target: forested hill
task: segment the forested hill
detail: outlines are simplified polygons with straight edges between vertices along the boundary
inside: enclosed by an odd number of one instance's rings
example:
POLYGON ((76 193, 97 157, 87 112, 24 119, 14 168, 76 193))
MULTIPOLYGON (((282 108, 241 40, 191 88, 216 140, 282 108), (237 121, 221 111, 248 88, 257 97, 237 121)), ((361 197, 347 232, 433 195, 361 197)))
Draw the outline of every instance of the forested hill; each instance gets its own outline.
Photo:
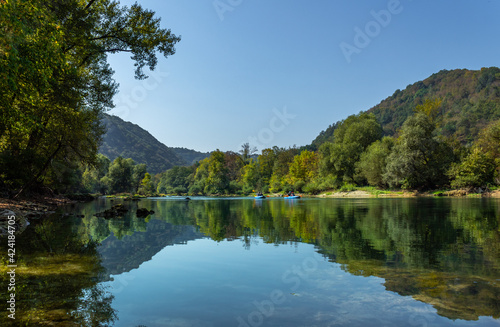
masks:
POLYGON ((177 147, 173 147, 169 148, 171 149, 189 165, 193 164, 210 156, 210 152, 205 152, 205 153, 185 148, 177 147))
POLYGON ((116 116, 106 115, 103 120, 107 127, 107 131, 103 138, 103 143, 98 151, 112 160, 119 156, 126 158, 132 158, 137 164, 142 163, 146 164, 149 173, 154 174, 162 172, 175 166, 190 165, 194 160, 208 156, 208 154, 182 148, 170 148, 160 142, 148 132, 139 126, 130 122, 127 122, 116 116))
MULTIPOLYGON (((385 99, 379 104, 368 110, 374 114, 382 126, 386 135, 394 135, 408 117, 412 115, 416 106, 424 103, 426 99, 433 100, 440 99, 442 102, 436 120, 438 126, 437 132, 442 135, 454 137, 464 144, 472 142, 477 136, 478 132, 490 122, 500 118, 500 69, 495 67, 478 70, 459 69, 450 71, 443 70, 430 76, 426 79, 407 86, 404 90, 396 90, 393 95, 385 99)), ((316 149, 327 140, 332 140, 334 131, 339 121, 320 133, 312 143, 311 148, 316 149)))

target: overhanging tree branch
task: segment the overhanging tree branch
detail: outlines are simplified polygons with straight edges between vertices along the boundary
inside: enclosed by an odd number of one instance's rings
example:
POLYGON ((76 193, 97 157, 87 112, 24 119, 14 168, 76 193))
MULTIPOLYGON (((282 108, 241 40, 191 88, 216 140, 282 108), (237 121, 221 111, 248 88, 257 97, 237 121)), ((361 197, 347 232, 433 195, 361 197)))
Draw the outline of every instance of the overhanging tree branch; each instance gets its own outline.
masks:
POLYGON ((21 187, 17 194, 12 198, 15 199, 19 197, 24 191, 32 186, 45 172, 48 168, 53 159, 54 159, 61 149, 63 145, 62 141, 58 142, 58 146, 55 150, 50 156, 40 171, 34 177, 21 187))
POLYGON ((84 10, 88 10, 96 0, 91 0, 86 6, 84 9, 84 10))

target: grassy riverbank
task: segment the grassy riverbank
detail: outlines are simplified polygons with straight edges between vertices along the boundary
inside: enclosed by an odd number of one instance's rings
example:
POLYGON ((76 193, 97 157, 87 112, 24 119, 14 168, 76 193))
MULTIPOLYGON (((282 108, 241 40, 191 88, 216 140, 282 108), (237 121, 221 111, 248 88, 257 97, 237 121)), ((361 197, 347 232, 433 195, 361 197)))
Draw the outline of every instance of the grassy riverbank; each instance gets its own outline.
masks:
POLYGON ((500 190, 496 189, 492 190, 474 189, 439 190, 422 191, 412 190, 391 190, 379 189, 372 187, 353 187, 348 189, 330 190, 314 196, 325 198, 332 197, 330 198, 355 197, 362 198, 367 197, 386 198, 401 197, 399 198, 412 197, 489 197, 500 198, 500 190))

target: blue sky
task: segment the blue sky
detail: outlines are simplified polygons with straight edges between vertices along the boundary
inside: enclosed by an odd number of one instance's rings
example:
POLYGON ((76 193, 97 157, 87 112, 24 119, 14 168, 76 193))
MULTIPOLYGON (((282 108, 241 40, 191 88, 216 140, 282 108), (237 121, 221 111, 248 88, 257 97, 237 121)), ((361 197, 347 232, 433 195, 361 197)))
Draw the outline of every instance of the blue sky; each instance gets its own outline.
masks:
MULTIPOLYGON (((144 7, 155 11, 162 20, 162 27, 171 29, 174 34, 183 36, 175 54, 167 59, 161 57, 154 75, 144 82, 133 79, 133 63, 127 54, 112 55, 109 59, 120 87, 115 100, 116 107, 111 113, 141 126, 167 146, 184 147, 201 151, 224 150, 238 151, 242 143, 249 142, 260 149, 276 145, 282 147, 306 145, 331 124, 348 116, 369 109, 395 92, 444 69, 477 69, 499 65, 500 0, 446 0, 440 1, 412 0, 355 1, 341 0, 159 0, 139 1, 144 7)), ((121 0, 124 6, 134 2, 121 0)))

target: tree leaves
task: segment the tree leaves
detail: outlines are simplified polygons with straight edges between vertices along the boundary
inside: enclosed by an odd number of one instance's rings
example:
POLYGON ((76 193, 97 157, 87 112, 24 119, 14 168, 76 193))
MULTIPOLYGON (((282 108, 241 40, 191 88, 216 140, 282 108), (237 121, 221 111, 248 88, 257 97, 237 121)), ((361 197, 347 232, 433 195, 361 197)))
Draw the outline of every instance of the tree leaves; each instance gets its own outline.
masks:
POLYGON ((43 177, 51 174, 56 176, 59 170, 56 166, 64 165, 71 167, 78 163, 95 164, 97 151, 104 131, 101 121, 103 113, 113 106, 112 99, 117 90, 117 85, 112 78, 113 72, 107 62, 107 54, 119 52, 130 52, 136 66, 135 76, 139 79, 147 78, 142 68, 154 69, 158 63, 156 53, 161 53, 166 57, 175 53, 175 45, 180 39, 169 30, 160 28, 160 21, 153 12, 135 4, 129 8, 120 6, 118 2, 109 0, 98 0, 85 3, 75 0, 59 0, 46 2, 39 0, 26 1, 14 0, 0 4, 0 22, 4 33, 0 37, 0 174, 11 191, 18 194, 36 183, 50 184, 51 179, 43 177))

